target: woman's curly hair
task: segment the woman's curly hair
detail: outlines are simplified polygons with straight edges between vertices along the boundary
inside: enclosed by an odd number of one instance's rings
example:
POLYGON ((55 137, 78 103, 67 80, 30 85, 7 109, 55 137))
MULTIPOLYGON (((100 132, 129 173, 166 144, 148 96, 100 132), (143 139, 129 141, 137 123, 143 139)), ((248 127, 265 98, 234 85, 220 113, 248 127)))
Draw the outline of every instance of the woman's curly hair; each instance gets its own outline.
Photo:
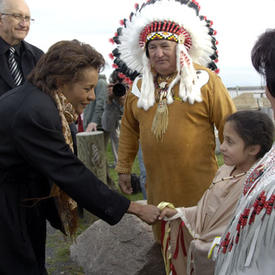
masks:
POLYGON ((52 95, 58 88, 58 83, 68 83, 80 80, 83 70, 90 67, 94 68, 99 72, 101 71, 105 64, 103 56, 88 44, 82 43, 77 40, 73 40, 71 41, 60 41, 51 46, 47 52, 42 56, 27 79, 35 86, 46 93, 52 95))

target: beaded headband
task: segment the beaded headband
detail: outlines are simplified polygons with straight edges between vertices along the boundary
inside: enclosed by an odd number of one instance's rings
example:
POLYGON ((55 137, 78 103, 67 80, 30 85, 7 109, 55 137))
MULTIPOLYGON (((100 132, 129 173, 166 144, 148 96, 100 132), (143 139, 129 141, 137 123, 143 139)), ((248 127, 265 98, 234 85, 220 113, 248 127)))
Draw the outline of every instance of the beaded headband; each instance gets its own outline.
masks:
POLYGON ((177 43, 178 43, 178 36, 179 35, 168 32, 165 32, 159 31, 161 32, 153 32, 147 35, 146 39, 146 43, 151 41, 154 40, 166 40, 173 41, 177 43))
POLYGON ((190 35, 185 29, 174 22, 164 20, 166 21, 162 22, 162 21, 157 22, 153 22, 145 27, 141 33, 140 32, 139 41, 139 46, 143 48, 146 44, 146 43, 152 40, 158 39, 159 40, 163 39, 177 42, 178 43, 184 43, 185 47, 188 49, 190 49, 192 42, 190 35))

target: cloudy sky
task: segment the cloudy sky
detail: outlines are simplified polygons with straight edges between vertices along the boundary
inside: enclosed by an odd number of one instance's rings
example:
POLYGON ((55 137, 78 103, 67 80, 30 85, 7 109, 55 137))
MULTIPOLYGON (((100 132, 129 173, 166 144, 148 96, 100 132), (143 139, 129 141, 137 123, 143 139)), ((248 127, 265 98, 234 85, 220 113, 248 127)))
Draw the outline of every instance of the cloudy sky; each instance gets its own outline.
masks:
MULTIPOLYGON (((26 0, 30 7, 32 16, 36 21, 32 25, 28 36, 26 40, 46 51, 53 44, 58 41, 66 39, 76 39, 90 44, 103 54, 107 62, 105 72, 108 76, 111 71, 111 61, 108 55, 112 50, 113 46, 109 41, 119 26, 119 19, 128 18, 130 13, 134 8, 135 3, 142 3, 142 0, 80 0, 76 1, 60 0, 26 0)), ((218 65, 220 69, 220 75, 227 87, 231 87, 249 85, 263 85, 261 78, 254 71, 251 64, 250 57, 251 48, 258 36, 268 28, 275 28, 274 14, 275 8, 275 0, 200 0, 201 14, 206 16, 214 22, 213 28, 217 30, 217 34, 219 57, 218 65)))

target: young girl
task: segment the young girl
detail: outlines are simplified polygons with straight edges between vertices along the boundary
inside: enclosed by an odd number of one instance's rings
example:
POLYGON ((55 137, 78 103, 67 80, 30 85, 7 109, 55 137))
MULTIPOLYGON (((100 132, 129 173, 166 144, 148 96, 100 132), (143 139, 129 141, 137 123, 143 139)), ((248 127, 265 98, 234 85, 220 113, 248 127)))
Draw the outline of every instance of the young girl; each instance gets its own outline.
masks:
POLYGON ((239 111, 228 117, 225 124, 224 131, 224 140, 220 148, 220 150, 223 155, 225 164, 218 170, 213 181, 196 206, 192 207, 175 209, 172 204, 163 202, 159 206, 162 210, 160 217, 162 221, 162 250, 165 262, 167 274, 175 274, 179 275, 190 274, 198 274, 203 275, 210 274, 214 274, 214 262, 208 258, 208 252, 214 237, 222 235, 233 214, 237 202, 241 194, 246 173, 257 160, 263 157, 266 152, 272 147, 274 129, 272 120, 264 113, 257 111, 239 111))
MULTIPOLYGON (((232 218, 227 227, 219 243, 219 248, 217 251, 217 257, 215 265, 215 275, 246 275, 275 274, 275 229, 275 161, 275 145, 274 145, 265 156, 250 169, 245 181, 243 191, 232 218)), ((252 63, 257 72, 263 76, 266 84, 265 91, 268 100, 270 101, 274 116, 275 110, 275 29, 269 29, 262 33, 259 37, 252 49, 251 56, 252 63)))

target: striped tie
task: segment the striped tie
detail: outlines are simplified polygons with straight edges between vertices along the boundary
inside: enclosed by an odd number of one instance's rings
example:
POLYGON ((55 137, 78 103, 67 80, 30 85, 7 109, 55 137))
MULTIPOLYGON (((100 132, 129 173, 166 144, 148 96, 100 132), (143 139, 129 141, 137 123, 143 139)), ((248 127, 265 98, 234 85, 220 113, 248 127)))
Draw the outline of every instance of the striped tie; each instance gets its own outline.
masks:
POLYGON ((14 80, 16 86, 19 86, 22 82, 23 81, 23 77, 22 73, 19 68, 18 65, 17 61, 15 59, 15 55, 14 57, 15 52, 15 48, 14 47, 10 47, 9 58, 8 57, 9 68, 12 76, 14 80))

